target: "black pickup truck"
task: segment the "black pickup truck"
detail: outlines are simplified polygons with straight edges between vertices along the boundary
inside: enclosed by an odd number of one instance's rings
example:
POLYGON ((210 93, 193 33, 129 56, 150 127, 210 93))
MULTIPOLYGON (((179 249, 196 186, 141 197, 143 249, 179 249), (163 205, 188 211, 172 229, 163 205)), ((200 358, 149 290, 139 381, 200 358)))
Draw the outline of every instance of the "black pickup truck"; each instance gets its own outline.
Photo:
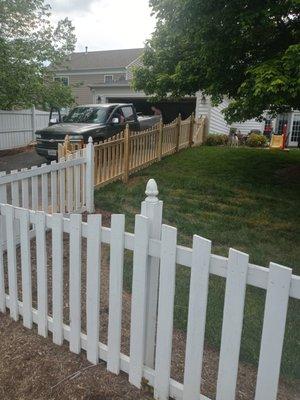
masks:
POLYGON ((134 131, 138 131, 147 129, 159 122, 161 117, 159 116, 138 116, 133 104, 92 104, 78 106, 74 108, 65 116, 56 121, 50 118, 49 127, 36 131, 36 142, 37 140, 36 150, 38 154, 45 157, 50 160, 57 158, 58 143, 62 143, 68 134, 71 142, 82 142, 87 143, 90 135, 95 143, 100 142, 115 135, 125 129, 126 124, 129 124, 130 129, 134 131))

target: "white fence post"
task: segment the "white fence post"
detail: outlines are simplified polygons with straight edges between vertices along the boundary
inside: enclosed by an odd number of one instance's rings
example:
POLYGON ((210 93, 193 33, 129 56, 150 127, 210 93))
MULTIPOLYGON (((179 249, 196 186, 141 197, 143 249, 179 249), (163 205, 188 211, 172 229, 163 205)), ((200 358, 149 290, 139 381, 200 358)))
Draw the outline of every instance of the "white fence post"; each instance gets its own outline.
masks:
POLYGON ((33 140, 35 139, 36 123, 36 119, 35 106, 33 105, 31 109, 31 120, 32 136, 33 140))
MULTIPOLYGON (((148 265, 147 269, 148 273, 147 282, 147 297, 146 320, 145 360, 145 365, 151 368, 154 368, 155 353, 155 342, 157 317, 158 295, 159 271, 159 258, 148 257, 148 265)), ((157 185, 154 179, 150 179, 147 184, 146 191, 147 198, 142 203, 141 210, 141 214, 149 218, 150 222, 150 238, 160 240, 161 236, 163 202, 157 198, 158 192, 157 185)))
POLYGON ((89 137, 88 143, 86 149, 86 157, 87 161, 86 168, 86 204, 87 212, 92 213, 94 212, 94 148, 93 141, 91 137, 89 137))

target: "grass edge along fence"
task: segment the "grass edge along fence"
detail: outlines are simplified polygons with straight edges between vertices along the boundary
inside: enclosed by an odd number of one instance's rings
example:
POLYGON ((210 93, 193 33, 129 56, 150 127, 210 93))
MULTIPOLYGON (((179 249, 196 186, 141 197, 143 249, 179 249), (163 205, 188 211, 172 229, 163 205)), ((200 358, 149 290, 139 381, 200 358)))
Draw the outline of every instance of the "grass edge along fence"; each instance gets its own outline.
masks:
MULTIPOLYGON (((206 116, 195 120, 194 114, 182 121, 180 114, 174 121, 169 124, 160 123, 147 130, 139 132, 131 131, 127 123, 126 130, 94 146, 95 161, 94 166, 95 176, 95 186, 100 187, 113 181, 118 180, 128 181, 129 175, 150 165, 151 163, 159 161, 164 157, 185 148, 202 144, 207 134, 207 128, 208 126, 206 116)), ((83 143, 71 143, 67 135, 64 143, 58 145, 58 160, 62 157, 66 157, 84 146, 83 143)))
POLYGON ((101 215, 89 215, 87 222, 83 222, 80 213, 64 217, 61 213, 48 214, 42 211, 35 211, 6 204, 0 204, 0 223, 1 241, 6 240, 7 248, 0 247, 0 312, 5 313, 8 308, 11 318, 17 321, 21 315, 25 327, 31 329, 36 323, 40 336, 47 337, 49 331, 53 333, 52 340, 57 345, 62 345, 64 340, 69 342, 70 351, 77 354, 85 350, 89 361, 95 365, 101 360, 105 361, 110 372, 117 374, 122 370, 129 375, 129 382, 140 389, 144 377, 154 389, 154 398, 159 399, 208 400, 206 396, 200 394, 208 292, 210 275, 215 275, 224 278, 226 283, 216 399, 235 399, 246 290, 248 284, 266 290, 266 298, 262 333, 258 367, 255 400, 276 400, 289 297, 300 299, 300 277, 293 275, 291 269, 271 262, 269 269, 249 263, 249 255, 230 248, 228 258, 211 254, 211 241, 194 234, 192 248, 177 245, 177 228, 162 224, 163 203, 159 200, 156 182, 150 178, 146 190, 146 199, 142 202, 140 215, 136 215, 134 233, 125 232, 125 215, 113 215, 110 229, 102 226, 101 215), (188 322, 183 384, 170 377, 171 370, 174 298, 176 279, 176 263, 191 269, 188 322), (125 249, 133 252, 133 273, 131 307, 130 348, 129 357, 121 352, 122 308, 122 280, 125 249), (101 323, 100 300, 101 243, 109 244, 110 248, 110 267, 108 338, 107 345, 99 341, 99 327, 101 323), (83 237, 87 240, 87 282, 86 305, 87 315, 86 334, 82 332, 81 315, 81 279, 82 257, 80 249, 83 237), (63 324, 63 257, 66 253, 69 259, 69 284, 70 324, 63 324), (52 317, 48 313, 48 290, 47 279, 46 234, 47 229, 52 231, 52 267, 53 275, 51 296, 52 304, 52 317), (33 255, 30 250, 31 230, 36 237, 37 273, 37 308, 33 308, 31 263, 33 255), (22 233, 20 237, 22 284, 20 297, 18 291, 18 275, 16 234, 17 226, 22 233), (64 245, 63 238, 64 233, 70 236, 68 245, 64 245), (3 262, 5 255, 7 262, 3 262))

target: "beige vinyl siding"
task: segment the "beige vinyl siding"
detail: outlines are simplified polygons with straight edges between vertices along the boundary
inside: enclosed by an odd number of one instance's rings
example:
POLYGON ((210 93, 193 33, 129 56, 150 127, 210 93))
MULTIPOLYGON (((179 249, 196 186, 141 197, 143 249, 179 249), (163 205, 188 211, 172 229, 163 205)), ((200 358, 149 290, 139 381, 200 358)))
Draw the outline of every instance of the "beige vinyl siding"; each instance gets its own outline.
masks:
POLYGON ((105 75, 113 75, 113 81, 117 81, 126 75, 124 70, 124 73, 115 73, 87 74, 69 75, 69 84, 71 85, 73 94, 74 94, 76 103, 79 104, 85 104, 93 102, 93 94, 88 86, 92 85, 103 84, 105 75))

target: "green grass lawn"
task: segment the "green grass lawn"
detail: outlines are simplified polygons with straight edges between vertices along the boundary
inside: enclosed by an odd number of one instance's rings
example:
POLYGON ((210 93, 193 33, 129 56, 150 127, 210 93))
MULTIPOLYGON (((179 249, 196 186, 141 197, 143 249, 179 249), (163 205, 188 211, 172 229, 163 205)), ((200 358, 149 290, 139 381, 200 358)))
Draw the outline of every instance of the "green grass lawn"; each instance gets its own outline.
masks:
MULTIPOLYGON (((156 178, 159 190, 159 198, 164 201, 164 223, 178 227, 178 243, 190 246, 193 233, 212 240, 214 254, 227 256, 229 246, 250 254, 250 262, 265 266, 271 261, 293 268, 293 274, 300 274, 300 151, 285 152, 243 148, 235 149, 219 147, 199 147, 183 151, 149 167, 132 176, 127 186, 118 181, 94 192, 96 207, 116 213, 126 213, 127 230, 133 231, 134 215, 140 211, 140 203, 144 198, 145 185, 149 178, 156 178)), ((265 297, 265 290, 248 287, 247 291, 241 351, 241 359, 256 364, 258 359, 265 297)), ((300 376, 300 312, 299 301, 290 300, 282 364, 282 372, 286 377, 295 378, 300 376)), ((218 348, 220 343, 225 282, 223 278, 212 277, 210 281, 210 289, 206 330, 207 343, 218 348)), ((185 329, 187 317, 189 278, 189 269, 181 266, 177 267, 174 323, 177 328, 185 329)), ((125 286, 130 290, 132 266, 128 262, 125 269, 125 286)))

